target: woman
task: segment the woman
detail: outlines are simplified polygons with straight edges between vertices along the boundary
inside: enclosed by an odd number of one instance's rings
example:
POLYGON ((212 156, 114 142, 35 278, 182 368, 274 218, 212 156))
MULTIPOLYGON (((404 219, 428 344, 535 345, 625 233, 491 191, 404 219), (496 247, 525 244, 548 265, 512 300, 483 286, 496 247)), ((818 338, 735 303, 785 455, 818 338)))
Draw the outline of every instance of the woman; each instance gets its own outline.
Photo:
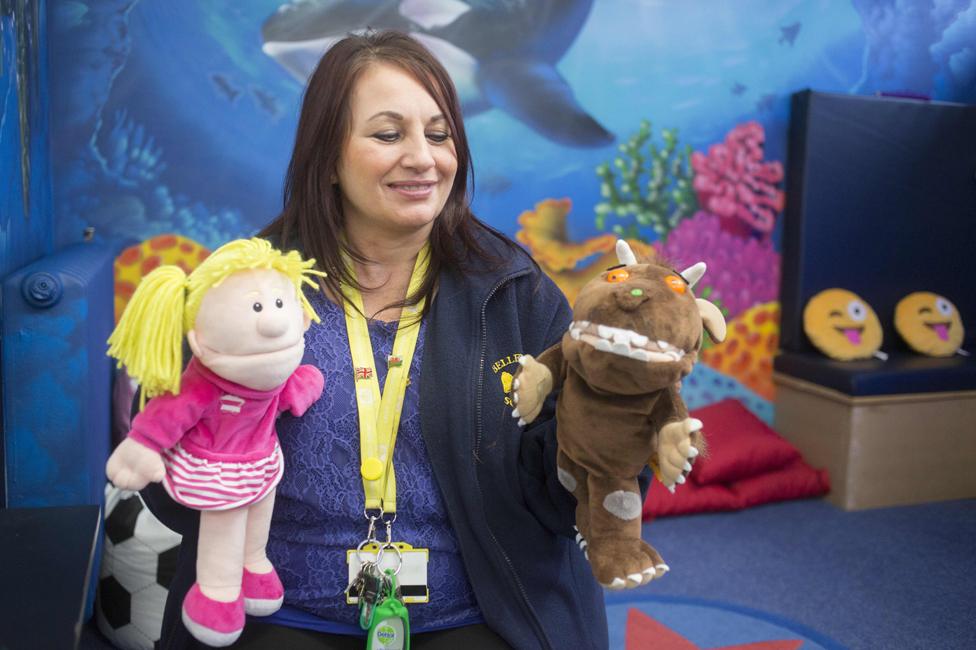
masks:
MULTIPOLYGON (((374 377, 385 392, 393 390, 385 377, 402 376, 404 390, 392 461, 397 495, 392 539, 429 549, 429 603, 408 605, 413 648, 604 648, 607 634, 602 593, 573 537, 573 499, 557 481, 555 428, 550 409, 523 432, 511 415, 510 385, 520 354, 537 354, 559 340, 572 316, 563 296, 519 247, 475 218, 467 205, 470 158, 456 92, 444 68, 417 42, 395 31, 347 37, 328 51, 308 83, 286 182, 284 211, 262 234, 286 248, 297 248, 328 274, 321 292, 308 296, 323 322, 308 330, 305 361, 319 366, 325 377, 325 395, 301 418, 283 417, 278 426, 287 469, 279 489, 267 552, 285 584, 285 607, 271 618, 250 620, 238 644, 242 647, 364 647, 357 606, 346 604, 347 552, 368 537, 364 510, 376 481, 388 514, 394 499, 383 488, 389 456, 361 448, 362 423, 370 421, 362 390, 374 377), (367 361, 350 349, 350 336, 366 315, 367 361), (416 331, 411 360, 398 354, 397 328, 402 316, 402 331, 416 331)), ((192 581, 195 526, 190 513, 177 512, 151 489, 149 500, 165 521, 186 535, 163 626, 163 648, 186 647, 190 642, 179 621, 179 603, 192 581)))

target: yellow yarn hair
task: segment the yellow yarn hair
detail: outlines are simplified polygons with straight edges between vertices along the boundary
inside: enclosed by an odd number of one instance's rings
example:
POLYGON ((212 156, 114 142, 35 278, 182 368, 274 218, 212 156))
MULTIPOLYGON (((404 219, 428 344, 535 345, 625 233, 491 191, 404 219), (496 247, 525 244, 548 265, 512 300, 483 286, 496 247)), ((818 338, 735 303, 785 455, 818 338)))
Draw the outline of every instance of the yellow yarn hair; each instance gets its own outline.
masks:
POLYGON ((204 295, 233 273, 254 269, 277 270, 291 281, 304 310, 314 322, 319 322, 319 318, 302 291, 302 285, 318 286, 311 276, 325 276, 323 272, 312 269, 316 260, 303 260, 297 252, 282 253, 260 238, 233 240, 217 249, 188 276, 177 266, 161 266, 146 275, 138 286, 110 338, 108 354, 126 366, 128 374, 142 386, 141 409, 146 398, 166 393, 179 394, 182 369, 182 343, 184 335, 192 329, 204 295))

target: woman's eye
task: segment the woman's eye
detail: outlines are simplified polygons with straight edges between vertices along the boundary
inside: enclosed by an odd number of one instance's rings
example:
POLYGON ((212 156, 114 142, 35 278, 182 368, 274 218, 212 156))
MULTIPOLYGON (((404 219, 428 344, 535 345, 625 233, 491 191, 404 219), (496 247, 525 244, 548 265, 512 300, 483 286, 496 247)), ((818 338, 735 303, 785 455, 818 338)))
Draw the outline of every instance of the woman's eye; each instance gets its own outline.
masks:
POLYGON ((253 303, 252 308, 255 312, 260 312, 263 310, 263 306, 261 302, 257 302, 253 303))
POLYGON ((449 134, 441 132, 431 133, 427 135, 428 139, 436 143, 442 143, 446 141, 450 138, 449 134))
POLYGON ((399 138, 399 134, 395 132, 381 132, 373 135, 374 138, 384 142, 390 143, 394 142, 399 138))
POLYGON ((279 309, 283 308, 283 303, 282 299, 278 298, 275 302, 276 307, 280 308, 279 309))

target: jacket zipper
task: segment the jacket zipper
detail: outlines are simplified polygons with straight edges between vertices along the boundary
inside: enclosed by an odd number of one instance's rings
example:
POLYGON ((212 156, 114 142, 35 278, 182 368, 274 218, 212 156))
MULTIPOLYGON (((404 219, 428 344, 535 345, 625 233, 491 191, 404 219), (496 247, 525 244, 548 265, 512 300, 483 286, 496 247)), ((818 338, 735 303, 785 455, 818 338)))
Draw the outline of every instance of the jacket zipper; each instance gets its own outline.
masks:
MULTIPOLYGON (((481 321, 481 348, 478 372, 475 412, 476 422, 476 433, 475 450, 479 453, 483 430, 482 416, 484 375, 487 347, 487 324, 486 317, 487 305, 497 291, 506 284, 515 279, 528 274, 528 270, 522 270, 503 279, 494 285, 482 304, 480 317, 481 321)), ((486 526, 492 542, 505 561, 510 573, 516 584, 522 597, 523 603, 536 632, 544 647, 552 649, 552 645, 529 601, 527 593, 510 559, 498 541, 486 519, 486 526)), ((474 475, 479 494, 483 501, 484 496, 476 470, 474 475)))

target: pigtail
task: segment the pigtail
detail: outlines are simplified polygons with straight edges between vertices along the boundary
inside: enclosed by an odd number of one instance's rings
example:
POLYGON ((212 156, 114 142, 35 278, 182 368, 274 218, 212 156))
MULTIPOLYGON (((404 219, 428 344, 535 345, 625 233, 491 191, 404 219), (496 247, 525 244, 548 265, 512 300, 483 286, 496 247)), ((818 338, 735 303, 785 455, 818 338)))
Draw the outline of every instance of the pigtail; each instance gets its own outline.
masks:
POLYGON ((141 385, 140 409, 144 406, 147 398, 166 393, 179 394, 182 369, 183 324, 186 299, 187 276, 178 266, 166 265, 157 268, 143 278, 129 302, 118 324, 108 340, 109 347, 108 354, 118 360, 118 366, 126 365, 127 373, 141 385))

